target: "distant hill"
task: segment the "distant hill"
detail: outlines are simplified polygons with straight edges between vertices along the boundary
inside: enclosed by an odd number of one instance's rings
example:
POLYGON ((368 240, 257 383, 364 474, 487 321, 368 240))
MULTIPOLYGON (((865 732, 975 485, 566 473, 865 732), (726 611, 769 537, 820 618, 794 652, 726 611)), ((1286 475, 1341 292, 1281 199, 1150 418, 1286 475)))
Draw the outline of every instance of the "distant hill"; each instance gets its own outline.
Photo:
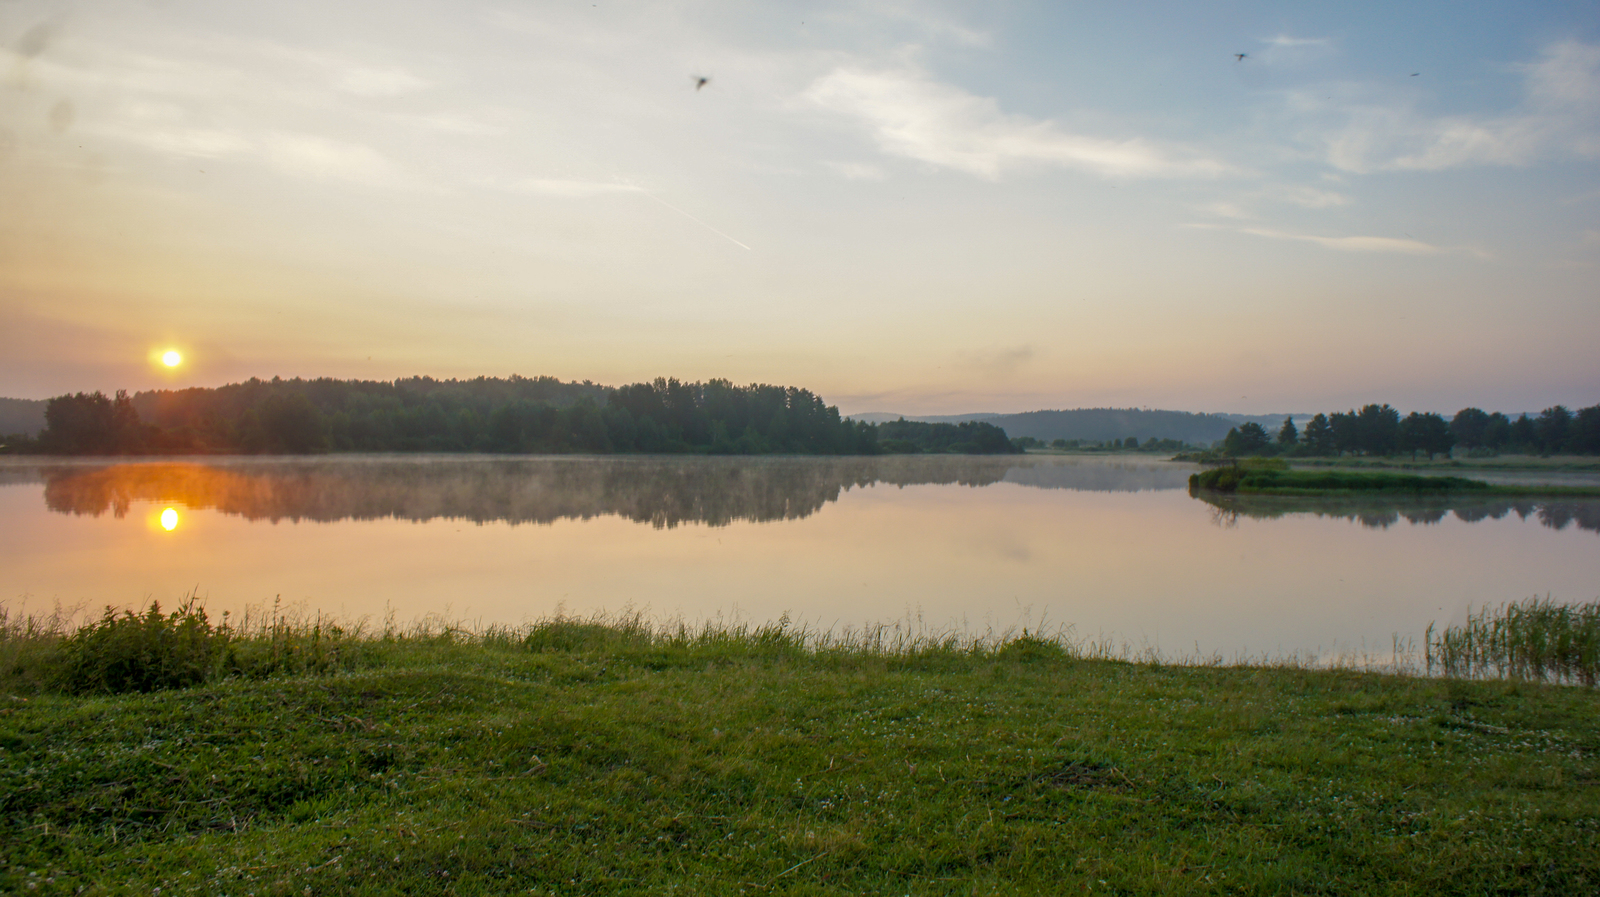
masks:
MULTIPOLYGON (((1027 436, 1047 441, 1055 439, 1098 441, 1135 437, 1141 441, 1152 438, 1178 440, 1194 444, 1207 445, 1226 436, 1228 430, 1245 422, 1257 422, 1274 434, 1286 416, 1293 416, 1299 425, 1309 414, 1236 415, 1128 408, 1092 408, 1064 410, 1044 410, 1011 414, 981 413, 934 416, 906 416, 907 420, 949 423, 980 420, 1001 427, 1013 438, 1027 436)), ((883 412, 870 412, 850 417, 870 424, 894 420, 902 415, 883 412)))
POLYGON ((0 435, 22 434, 35 437, 45 426, 45 416, 46 400, 36 400, 0 398, 0 435))

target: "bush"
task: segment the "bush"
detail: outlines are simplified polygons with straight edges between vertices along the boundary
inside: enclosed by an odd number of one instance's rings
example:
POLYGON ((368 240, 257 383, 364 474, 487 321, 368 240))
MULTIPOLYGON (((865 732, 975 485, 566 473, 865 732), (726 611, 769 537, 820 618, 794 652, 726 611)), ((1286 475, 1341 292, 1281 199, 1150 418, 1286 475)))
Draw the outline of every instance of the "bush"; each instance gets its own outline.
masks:
POLYGON ((99 622, 78 628, 61 646, 61 662, 56 674, 60 689, 77 694, 143 692, 203 684, 215 671, 228 643, 228 631, 211 625, 203 609, 190 598, 170 614, 164 615, 155 601, 143 615, 128 610, 119 615, 108 607, 99 622))
POLYGON ((1021 635, 1004 644, 996 654, 997 659, 1024 664, 1060 662, 1069 658, 1068 652, 1058 641, 1046 639, 1025 631, 1021 635))

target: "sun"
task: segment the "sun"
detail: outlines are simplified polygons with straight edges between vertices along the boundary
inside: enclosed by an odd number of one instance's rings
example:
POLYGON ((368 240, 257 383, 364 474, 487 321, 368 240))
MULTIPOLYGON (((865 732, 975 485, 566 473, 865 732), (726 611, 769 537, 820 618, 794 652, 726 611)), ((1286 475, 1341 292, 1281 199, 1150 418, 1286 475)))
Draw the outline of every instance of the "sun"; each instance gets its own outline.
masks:
POLYGON ((162 354, 161 359, 162 363, 168 367, 176 367, 181 364, 183 357, 177 350, 169 350, 162 354))
POLYGON ((177 527, 179 520, 179 515, 175 508, 169 507, 162 511, 159 517, 159 521, 162 528, 169 532, 173 531, 177 527))

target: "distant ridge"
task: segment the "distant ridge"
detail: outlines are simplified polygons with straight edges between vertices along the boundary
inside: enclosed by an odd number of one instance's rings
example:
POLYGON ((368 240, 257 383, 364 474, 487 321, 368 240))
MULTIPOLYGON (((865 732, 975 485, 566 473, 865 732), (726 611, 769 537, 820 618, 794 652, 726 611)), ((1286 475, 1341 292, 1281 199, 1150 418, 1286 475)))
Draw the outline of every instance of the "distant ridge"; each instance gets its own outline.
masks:
MULTIPOLYGON (((1010 414, 978 413, 953 415, 905 416, 907 420, 950 423, 981 421, 1001 426, 1010 437, 1031 437, 1047 441, 1056 439, 1104 441, 1134 437, 1142 442, 1150 438, 1175 440, 1204 445, 1224 438, 1230 429, 1246 422, 1256 422, 1274 433, 1286 417, 1295 417, 1297 424, 1309 414, 1238 415, 1130 408, 1088 408, 1065 410, 1043 410, 1010 414)), ((849 416, 862 422, 875 423, 897 419, 903 415, 885 412, 869 412, 849 416)))

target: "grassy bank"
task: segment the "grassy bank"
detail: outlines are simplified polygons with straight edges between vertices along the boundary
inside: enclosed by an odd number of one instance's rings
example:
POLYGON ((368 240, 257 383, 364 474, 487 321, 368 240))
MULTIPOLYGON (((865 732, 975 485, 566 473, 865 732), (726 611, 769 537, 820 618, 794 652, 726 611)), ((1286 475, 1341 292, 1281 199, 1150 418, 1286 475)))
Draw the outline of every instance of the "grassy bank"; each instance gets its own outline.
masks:
POLYGON ((1469 474, 1473 471, 1585 472, 1600 471, 1600 458, 1580 455, 1553 455, 1549 456, 1505 454, 1483 457, 1449 457, 1441 455, 1434 459, 1412 458, 1405 456, 1378 457, 1360 456, 1347 456, 1335 458, 1297 457, 1289 459, 1294 466, 1303 468, 1334 467, 1356 469, 1381 469, 1385 468, 1427 470, 1454 469, 1469 474))
POLYGON ((636 621, 551 621, 523 629, 468 634, 442 627, 370 633, 300 624, 241 631, 203 656, 236 668, 195 687, 128 694, 64 694, 61 632, 8 623, 0 727, 0 890, 8 893, 399 894, 754 894, 1271 893, 1296 894, 1593 893, 1600 885, 1600 698, 1590 689, 1524 683, 1451 681, 1344 671, 1166 666, 1080 658, 1070 645, 1027 635, 993 642, 910 638, 886 630, 830 640, 783 627, 658 631, 636 621))
POLYGON ((1571 497, 1600 497, 1600 488, 1579 486, 1492 484, 1463 477, 1409 474, 1378 470, 1320 469, 1290 469, 1282 462, 1247 461, 1235 466, 1217 467, 1191 475, 1189 483, 1191 492, 1201 491, 1262 495, 1297 496, 1321 496, 1349 494, 1440 495, 1571 497))

